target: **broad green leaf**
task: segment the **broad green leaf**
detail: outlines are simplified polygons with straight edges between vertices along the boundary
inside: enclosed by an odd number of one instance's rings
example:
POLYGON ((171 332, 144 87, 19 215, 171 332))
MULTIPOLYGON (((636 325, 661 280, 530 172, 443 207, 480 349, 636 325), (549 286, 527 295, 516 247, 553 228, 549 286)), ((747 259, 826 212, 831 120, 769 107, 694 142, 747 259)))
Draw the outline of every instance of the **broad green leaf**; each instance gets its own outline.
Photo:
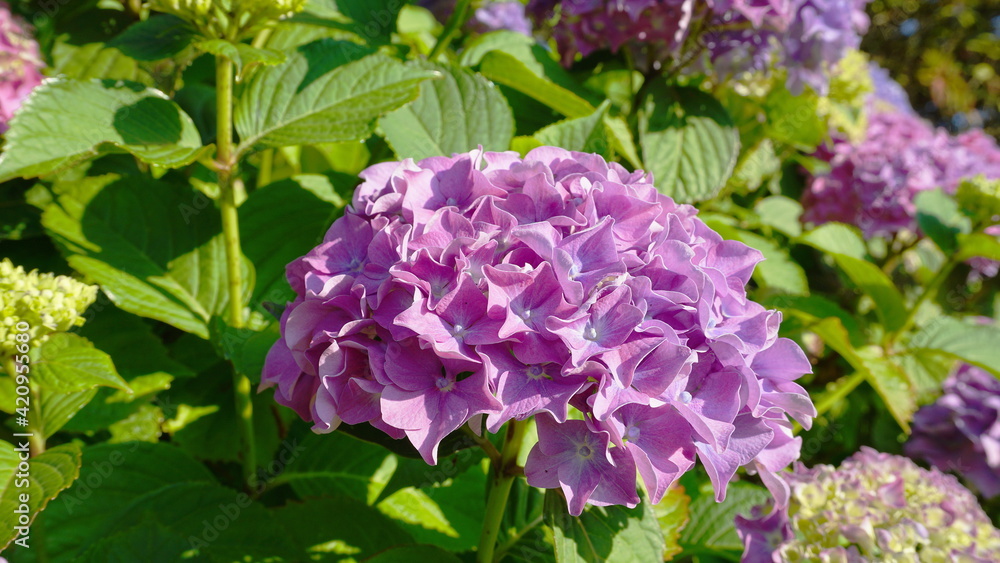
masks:
POLYGON ((836 254, 842 254, 862 261, 867 253, 867 249, 860 231, 856 227, 839 223, 831 222, 822 225, 802 235, 796 242, 808 245, 827 253, 836 254))
POLYGON ((894 356, 894 360, 911 381, 916 392, 917 405, 932 403, 941 393, 942 383, 950 374, 955 363, 955 359, 949 355, 931 350, 923 349, 921 350, 908 350, 900 355, 894 356))
POLYGON ((858 353, 840 319, 835 317, 829 317, 809 326, 809 330, 821 337, 826 345, 835 351, 857 371, 867 371, 867 365, 864 360, 858 353))
POLYGON ((58 431, 91 401, 97 393, 97 388, 70 393, 46 393, 42 395, 42 406, 44 434, 46 438, 50 437, 58 431))
POLYGON ((91 43, 78 46, 59 41, 54 44, 52 54, 52 73, 63 78, 80 80, 99 79, 108 79, 133 81, 152 86, 154 82, 149 73, 142 69, 137 61, 118 50, 101 43, 91 43))
POLYGON ((366 48, 344 41, 320 40, 301 47, 287 54, 287 60, 280 65, 262 69, 253 76, 241 94, 235 109, 235 125, 241 138, 240 153, 261 146, 281 147, 288 145, 357 140, 363 140, 370 136, 378 117, 401 106, 417 96, 421 81, 434 77, 435 73, 404 65, 400 62, 380 54, 371 54, 366 48))
POLYGON ((556 561, 560 563, 606 561, 663 561, 666 547, 664 537, 653 508, 646 501, 633 509, 617 506, 600 507, 590 506, 577 518, 568 513, 565 499, 558 490, 547 490, 545 497, 545 522, 553 529, 556 561))
POLYGON ((499 51, 490 51, 482 59, 480 72, 494 82, 505 85, 531 97, 570 118, 584 117, 593 113, 595 109, 591 103, 573 92, 531 69, 521 60, 507 53, 499 51))
POLYGON ((178 17, 167 14, 159 14, 132 25, 108 43, 109 47, 114 47, 133 59, 144 61, 155 61, 171 57, 179 53, 187 47, 196 35, 194 28, 178 17))
POLYGON ((865 347, 857 351, 858 355, 862 358, 869 374, 868 382, 879 394, 890 413, 903 430, 909 435, 910 429, 909 423, 917 409, 915 389, 907 374, 902 371, 899 366, 890 359, 883 356, 879 348, 875 347, 865 347))
POLYGON ((210 39, 197 42, 196 47, 212 55, 225 57, 232 60, 241 73, 246 73, 249 69, 258 65, 271 66, 281 64, 285 59, 285 53, 267 48, 258 48, 239 42, 233 42, 221 39, 210 39))
POLYGON ((781 161, 775 152, 771 139, 764 138, 742 156, 738 162, 730 179, 731 183, 746 190, 753 191, 757 189, 768 179, 780 172, 781 166, 781 161))
POLYGON ((19 454, 15 450, 15 446, 9 442, 5 441, 0 441, 0 483, 6 484, 14 474, 19 460, 19 454))
POLYGON ((340 560, 343 553, 349 553, 358 561, 391 547, 413 543, 413 538, 396 523, 374 508, 354 498, 338 495, 308 499, 303 502, 291 502, 275 510, 275 517, 294 545, 299 547, 299 560, 326 561, 340 560), (324 522, 319 527, 316 522, 324 522))
POLYGON ((379 123, 388 143, 400 158, 407 157, 417 159, 433 156, 450 156, 454 153, 467 152, 481 146, 488 151, 504 151, 509 148, 514 129, 514 118, 509 105, 496 87, 482 76, 457 66, 425 62, 412 64, 421 70, 440 74, 441 79, 424 82, 420 88, 420 95, 411 103, 381 118, 379 123))
POLYGON ((764 104, 764 109, 768 118, 765 125, 768 137, 806 151, 810 151, 823 142, 827 134, 827 126, 825 120, 819 117, 819 97, 813 93, 808 91, 798 95, 791 94, 783 85, 779 85, 768 96, 764 104))
POLYGON ((779 308, 786 314, 786 319, 792 316, 798 317, 807 323, 814 323, 829 317, 837 317, 849 337, 849 342, 856 346, 860 346, 865 343, 866 339, 854 315, 846 311, 836 303, 825 297, 817 295, 804 296, 788 295, 779 295, 766 297, 761 303, 768 308, 779 308))
POLYGON ((76 560, 83 563, 127 563, 139 561, 146 563, 173 563, 183 559, 182 555, 190 549, 189 539, 159 523, 150 515, 142 522, 123 531, 100 539, 76 560))
POLYGON ((398 546, 381 552, 376 555, 365 560, 366 563, 409 563, 419 561, 447 563, 460 563, 462 560, 452 553, 438 547, 427 545, 411 545, 407 546, 398 546))
POLYGON ((1000 261, 1000 238, 984 233, 976 233, 964 236, 959 236, 959 244, 957 258, 959 260, 966 260, 976 257, 981 257, 990 259, 1000 261))
POLYGON ((1000 327, 993 324, 973 324, 948 316, 939 316, 912 337, 907 346, 912 350, 924 350, 940 352, 987 370, 1000 377, 1000 327))
POLYGON ((533 39, 522 34, 508 30, 497 30, 483 34, 472 36, 462 50, 459 60, 459 64, 464 67, 474 67, 480 64, 486 55, 493 51, 500 51, 520 59, 526 63, 530 57, 531 47, 536 43, 533 39))
POLYGON ((682 552, 683 548, 679 544, 681 533, 690 520, 689 515, 689 507, 691 500, 687 495, 683 487, 676 484, 669 489, 660 502, 653 507, 656 516, 665 539, 666 549, 664 556, 665 560, 670 560, 676 555, 682 552))
POLYGON ((951 254, 955 252, 958 246, 958 235, 967 234, 972 229, 971 220, 962 213, 954 199, 939 189, 928 191, 923 191, 917 194, 914 200, 917 212, 916 218, 921 231, 932 239, 944 253, 951 254))
POLYGON ((562 147, 568 150, 591 153, 596 153, 609 156, 609 142, 605 120, 611 102, 606 101, 590 115, 584 117, 567 119, 548 126, 535 133, 534 138, 542 145, 562 147))
MULTIPOLYGON (((51 448, 29 461, 28 477, 19 477, 16 473, 5 482, 0 499, 0 550, 4 549, 19 535, 14 526, 23 526, 20 515, 26 514, 29 526, 41 511, 62 491, 71 485, 79 474, 81 461, 81 450, 77 444, 65 444, 51 448), (28 502, 21 502, 21 494, 29 495, 28 502)), ((37 546, 37 535, 30 539, 30 546, 37 546)))
POLYGON ((305 13, 294 19, 350 31, 370 44, 377 45, 388 44, 395 30, 398 16, 405 3, 397 0, 311 0, 307 5, 305 13))
POLYGON ((605 124, 611 145, 615 152, 619 154, 637 169, 641 169, 644 167, 640 158, 631 132, 627 123, 623 117, 619 116, 617 117, 605 116, 605 124))
MULTIPOLYGON (((219 215, 205 195, 188 187, 144 180, 137 177, 122 179, 112 175, 88 178, 76 183, 43 213, 43 226, 67 255, 70 266, 101 284, 103 290, 118 307, 134 314, 162 321, 204 338, 208 337, 208 320, 227 309, 229 298, 225 265, 225 250, 219 215)), ((253 270, 249 261, 244 260, 244 301, 248 298, 253 286, 253 270)))
POLYGON ((761 252, 764 257, 764 261, 758 264, 753 273, 753 278, 763 286, 794 295, 808 295, 809 289, 806 274, 802 267, 791 258, 786 249, 781 247, 772 240, 754 233, 737 229, 733 229, 736 239, 761 252))
POLYGON ((803 211, 801 204, 794 200, 781 195, 764 198, 753 207, 762 224, 773 228, 785 235, 792 238, 800 236, 802 231, 800 217, 803 211))
POLYGON ((739 147, 739 133, 723 106, 710 95, 695 88, 658 85, 650 89, 639 109, 639 142, 647 172, 652 173, 659 190, 683 203, 707 200, 715 196, 731 174, 737 159, 739 147))
POLYGON ((737 515, 748 516, 753 507, 765 504, 772 497, 765 489, 745 482, 729 483, 726 498, 723 502, 716 502, 713 494, 701 495, 690 504, 689 511, 690 521, 681 534, 681 545, 693 551, 716 553, 726 556, 736 553, 737 558, 743 551, 743 544, 736 532, 734 520, 737 515))
POLYGON ((902 296, 890 278, 875 265, 864 260, 841 254, 832 254, 834 259, 840 268, 858 288, 871 297, 874 302, 876 310, 881 321, 887 331, 893 332, 901 328, 907 316, 907 309, 902 296))
POLYGON ((95 156, 112 152, 127 152, 146 162, 166 167, 184 166, 199 157, 204 151, 199 134, 191 118, 162 93, 136 83, 92 80, 81 81, 58 78, 47 81, 37 88, 11 122, 4 151, 0 158, 0 182, 16 177, 43 176, 66 169, 95 156))
POLYGON ((285 278, 285 268, 288 263, 305 254, 321 241, 340 209, 325 199, 331 196, 329 192, 321 197, 316 194, 315 179, 326 180, 323 176, 309 177, 297 176, 292 178, 275 182, 250 194, 247 200, 239 209, 242 248, 247 257, 255 266, 257 282, 250 302, 256 306, 266 302, 284 303, 294 296, 285 278))
POLYGON ((38 355, 32 366, 33 381, 39 385, 45 392, 68 393, 83 391, 99 386, 105 386, 130 391, 128 384, 123 380, 116 370, 110 356, 98 349, 87 339, 72 333, 60 333, 54 335, 38 348, 38 355))

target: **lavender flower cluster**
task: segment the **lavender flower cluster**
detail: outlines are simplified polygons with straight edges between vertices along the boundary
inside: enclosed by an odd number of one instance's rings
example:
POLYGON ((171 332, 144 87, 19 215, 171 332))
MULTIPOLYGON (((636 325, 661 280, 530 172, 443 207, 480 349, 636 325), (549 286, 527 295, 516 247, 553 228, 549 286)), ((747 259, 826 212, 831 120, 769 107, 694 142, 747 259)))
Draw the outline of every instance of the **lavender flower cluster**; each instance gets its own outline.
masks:
POLYGON ((993 139, 977 128, 953 137, 917 116, 889 86, 884 85, 876 90, 890 95, 891 99, 874 98, 870 104, 871 112, 865 138, 856 144, 841 136, 837 136, 813 155, 830 164, 830 171, 813 177, 803 198, 804 221, 818 224, 831 221, 845 222, 860 227, 867 236, 892 236, 902 230, 917 231, 914 198, 921 191, 941 188, 953 195, 963 179, 983 175, 990 180, 1000 178, 1000 148, 993 139))
POLYGON ((467 423, 475 431, 498 432, 506 422, 536 417, 538 441, 528 456, 525 472, 530 485, 564 490, 572 514, 580 514, 586 503, 636 505, 637 471, 655 502, 700 457, 722 500, 729 480, 741 465, 759 473, 782 504, 788 489, 775 473, 798 457, 801 440, 793 437, 787 413, 808 427, 815 410, 806 393, 794 380, 811 369, 797 344, 777 335, 781 315, 747 299, 745 287, 761 253, 736 241, 725 241, 696 217, 696 210, 659 194, 648 176, 595 156, 543 146, 526 154, 481 152, 377 164, 364 171, 352 204, 316 248, 287 267, 288 278, 298 297, 282 314, 282 337, 268 354, 261 388, 276 387, 275 399, 294 409, 319 432, 366 422, 395 438, 407 437, 429 464, 436 464, 440 440, 467 423))
MULTIPOLYGON (((517 0, 507 0, 505 1, 491 1, 481 2, 471 15, 465 25, 467 31, 475 33, 487 33, 492 31, 505 30, 516 32, 530 37, 532 33, 532 25, 525 12, 525 5, 517 0)), ((439 22, 446 23, 452 14, 456 6, 455 0, 420 0, 419 5, 429 10, 439 22)))
POLYGON ((765 563, 793 561, 836 561, 848 563, 862 563, 872 561, 1000 561, 1000 531, 995 528, 975 497, 953 477, 935 470, 924 470, 905 457, 889 455, 864 447, 837 468, 825 464, 809 469, 798 463, 793 471, 780 474, 791 486, 791 499, 787 509, 777 509, 766 515, 758 506, 751 518, 736 517, 737 529, 744 543, 743 563, 765 563))
POLYGON ((0 1, 0 133, 6 131, 9 122, 15 112, 29 95, 33 88, 41 83, 43 78, 39 70, 43 65, 38 45, 28 32, 26 24, 12 13, 6 3, 0 1))
POLYGON ((1000 496, 1000 380, 983 369, 964 364, 943 383, 943 394, 935 403, 922 407, 916 414, 913 421, 913 432, 905 447, 906 454, 911 457, 924 460, 943 471, 954 471, 969 481, 986 497, 1000 496))
POLYGON ((578 54, 584 56, 604 48, 616 52, 625 46, 656 68, 668 59, 687 60, 703 45, 715 70, 721 76, 781 67, 788 70, 788 87, 797 94, 806 84, 822 95, 826 93, 829 71, 849 49, 857 48, 869 22, 864 10, 868 0, 661 0, 582 1, 530 0, 528 10, 538 25, 549 24, 565 65, 571 64, 578 54))

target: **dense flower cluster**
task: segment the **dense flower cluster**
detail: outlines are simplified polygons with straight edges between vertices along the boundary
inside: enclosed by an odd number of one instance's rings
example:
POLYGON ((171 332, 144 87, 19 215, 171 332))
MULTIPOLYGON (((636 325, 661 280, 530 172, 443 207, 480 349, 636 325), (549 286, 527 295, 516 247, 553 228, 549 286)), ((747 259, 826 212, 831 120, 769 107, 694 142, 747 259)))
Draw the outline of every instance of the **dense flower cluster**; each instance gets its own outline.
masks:
POLYGON ((298 297, 281 316, 282 337, 269 352, 261 387, 277 386, 276 400, 296 410, 320 432, 366 421, 396 438, 407 437, 428 463, 435 464, 440 440, 466 423, 496 433, 506 422, 536 416, 539 439, 524 468, 530 485, 564 490, 572 513, 579 514, 586 503, 636 505, 636 472, 641 475, 654 502, 700 457, 721 498, 739 466, 758 472, 782 502, 788 491, 775 473, 797 458, 801 439, 793 438, 786 412, 808 427, 815 409, 796 379, 811 367, 796 343, 777 336, 781 315, 747 299, 745 287, 761 253, 736 241, 725 241, 696 217, 696 210, 659 194, 648 177, 592 155, 543 146, 526 154, 481 152, 377 164, 364 171, 352 203, 318 247, 288 266, 288 278, 298 297))
POLYGON ((306 0, 151 0, 151 9, 173 14, 191 23, 202 33, 210 37, 240 38, 272 20, 291 16, 305 8, 306 0))
POLYGON ((685 60, 703 46, 716 71, 721 75, 767 70, 775 66, 787 69, 789 89, 799 93, 806 84, 825 95, 828 80, 827 74, 849 49, 857 48, 869 22, 863 10, 868 0, 661 0, 579 1, 531 0, 527 8, 536 21, 549 23, 565 64, 571 63, 578 54, 585 56, 602 48, 617 51, 626 46, 655 66, 670 58, 685 60))
MULTIPOLYGON (((940 188, 953 195, 963 179, 979 175, 989 178, 1000 178, 1000 149, 995 141, 980 130, 973 130, 953 137, 942 129, 935 129, 905 106, 898 108, 901 101, 895 95, 887 102, 874 97, 864 140, 855 143, 837 134, 828 145, 820 148, 814 156, 829 163, 830 171, 813 177, 803 199, 805 221, 815 223, 837 221, 857 225, 869 236, 891 236, 902 230, 917 231, 914 200, 918 192, 940 188)), ((884 84, 875 92, 892 93, 884 84)))
POLYGON ((40 84, 43 78, 39 70, 43 64, 37 43, 26 30, 26 24, 12 14, 7 4, 0 1, 0 133, 6 131, 9 122, 15 112, 29 95, 33 88, 40 84))
POLYGON ((984 496, 991 497, 1000 495, 1000 380, 984 370, 970 365, 963 365, 943 383, 943 394, 935 403, 922 407, 916 414, 913 421, 913 432, 905 448, 907 455, 924 460, 943 471, 954 471, 972 483, 984 496))
POLYGON ((975 497, 953 477, 933 469, 924 470, 905 457, 889 455, 863 447, 860 452, 843 462, 839 469, 828 465, 820 465, 810 469, 798 464, 794 471, 780 474, 791 487, 791 497, 787 510, 776 510, 765 516, 758 507, 752 519, 737 517, 737 528, 745 546, 743 563, 768 563, 780 561, 839 561, 843 562, 890 561, 1000 561, 1000 534, 980 507, 975 497))
MULTIPOLYGON (((491 31, 506 30, 512 31, 528 36, 532 36, 532 25, 525 12, 525 5, 516 0, 490 1, 480 3, 479 7, 472 13, 465 25, 467 31, 478 33, 486 33, 491 31)), ((420 0, 419 5, 431 11, 437 20, 443 23, 447 21, 452 14, 456 5, 455 0, 420 0)))
POLYGON ((97 286, 86 285, 69 277, 50 274, 39 274, 36 270, 27 274, 21 266, 15 267, 9 259, 3 259, 0 263, 0 314, 3 320, 0 324, 0 357, 13 356, 16 352, 16 335, 23 333, 15 327, 20 323, 28 323, 29 345, 33 348, 47 340, 50 334, 69 330, 84 323, 83 313, 96 298, 97 286))

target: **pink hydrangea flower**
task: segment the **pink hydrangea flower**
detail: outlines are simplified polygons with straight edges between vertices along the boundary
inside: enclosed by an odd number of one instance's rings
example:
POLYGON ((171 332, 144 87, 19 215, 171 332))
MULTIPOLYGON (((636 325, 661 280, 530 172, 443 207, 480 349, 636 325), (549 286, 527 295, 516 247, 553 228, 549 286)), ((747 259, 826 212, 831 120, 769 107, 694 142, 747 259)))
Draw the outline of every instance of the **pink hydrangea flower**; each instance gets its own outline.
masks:
POLYGON ((6 131, 10 120, 15 112, 29 95, 33 88, 40 84, 43 78, 39 70, 43 65, 38 46, 29 33, 27 25, 19 18, 12 14, 7 3, 0 2, 0 132, 6 131))
POLYGON ((595 155, 542 146, 526 154, 481 152, 377 164, 364 171, 353 201, 315 249, 288 265, 288 280, 298 295, 281 316, 282 337, 268 354, 261 388, 276 387, 275 400, 294 409, 319 432, 367 422, 396 439, 407 438, 429 464, 436 464, 440 440, 465 424, 497 433, 507 421, 536 418, 539 438, 524 469, 531 485, 564 490, 572 514, 579 514, 587 503, 635 505, 638 477, 642 477, 654 503, 699 458, 708 469, 720 500, 739 466, 760 473, 781 503, 788 489, 774 474, 799 456, 800 439, 792 437, 788 414, 808 427, 815 410, 804 390, 793 381, 811 368, 799 346, 776 335, 781 315, 747 299, 745 287, 761 254, 739 242, 725 241, 696 217, 696 210, 660 194, 644 172, 630 172, 595 155))

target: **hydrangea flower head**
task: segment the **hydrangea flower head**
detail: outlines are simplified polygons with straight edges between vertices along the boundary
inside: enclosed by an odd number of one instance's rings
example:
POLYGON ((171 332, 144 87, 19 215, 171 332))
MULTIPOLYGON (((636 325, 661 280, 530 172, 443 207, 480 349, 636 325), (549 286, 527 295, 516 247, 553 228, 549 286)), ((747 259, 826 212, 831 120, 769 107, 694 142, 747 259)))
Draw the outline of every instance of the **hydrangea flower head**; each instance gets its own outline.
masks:
POLYGON ((742 562, 749 563, 780 561, 842 561, 847 562, 890 561, 996 561, 1000 556, 1000 535, 973 495, 954 478, 935 469, 924 470, 907 458, 881 453, 865 447, 838 467, 820 465, 810 469, 798 463, 794 471, 780 474, 791 487, 791 498, 786 510, 776 510, 766 515, 758 508, 750 518, 737 517, 737 529, 746 546, 742 562))
POLYGON ((40 84, 43 78, 39 70, 43 65, 38 46, 34 39, 29 34, 25 23, 12 14, 7 4, 0 1, 0 133, 6 131, 7 125, 14 113, 29 95, 33 88, 40 84))
POLYGON ((26 273, 22 266, 15 267, 9 259, 3 259, 0 263, 0 310, 4 319, 0 326, 0 356, 7 357, 16 354, 16 336, 24 332, 16 328, 19 323, 27 323, 30 338, 28 345, 33 348, 44 342, 53 333, 67 331, 84 323, 83 312, 96 300, 97 286, 86 285, 69 277, 50 274, 41 274, 36 271, 26 273))
POLYGON ((906 453, 911 457, 924 460, 942 471, 954 471, 973 485, 986 497, 1000 496, 1000 380, 983 369, 964 364, 943 383, 943 394, 935 403, 922 407, 916 414, 913 421, 913 432, 906 445, 906 453))
POLYGON ((467 423, 475 431, 498 432, 506 422, 536 418, 539 440, 529 454, 524 473, 532 486, 563 489, 574 515, 588 504, 635 506, 637 475, 643 479, 654 503, 698 458, 708 468, 720 500, 739 466, 761 474, 781 501, 788 489, 774 474, 798 457, 800 439, 792 437, 788 414, 808 426, 815 411, 806 393, 794 380, 811 369, 803 351, 790 340, 776 336, 781 315, 747 299, 745 287, 761 254, 739 242, 725 241, 696 217, 696 210, 660 194, 644 172, 631 172, 598 156, 542 146, 526 154, 481 152, 377 164, 364 171, 351 205, 314 250, 287 266, 288 279, 298 296, 282 314, 282 336, 268 355, 261 388, 275 387, 277 401, 294 409, 319 432, 366 422, 395 438, 407 438, 429 464, 436 464, 440 440, 467 423))

